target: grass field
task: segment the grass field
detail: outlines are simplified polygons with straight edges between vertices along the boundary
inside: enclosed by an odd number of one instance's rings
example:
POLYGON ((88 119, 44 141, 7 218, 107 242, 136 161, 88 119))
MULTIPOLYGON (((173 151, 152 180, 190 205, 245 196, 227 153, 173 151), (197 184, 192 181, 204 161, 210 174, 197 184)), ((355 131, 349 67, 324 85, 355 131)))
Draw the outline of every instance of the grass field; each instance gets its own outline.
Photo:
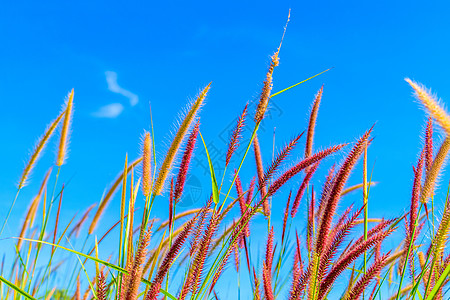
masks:
POLYGON ((424 132, 417 132, 417 139, 423 140, 423 147, 411 173, 412 184, 410 206, 406 213, 398 212, 398 217, 391 219, 369 217, 373 169, 367 163, 376 126, 369 128, 353 143, 342 143, 319 149, 314 143, 316 122, 319 112, 323 87, 315 95, 309 114, 309 123, 302 133, 279 145, 280 151, 273 151, 272 158, 263 157, 258 136, 260 123, 264 121, 272 98, 323 73, 318 74, 281 91, 272 91, 273 75, 279 63, 280 45, 271 58, 256 107, 243 103, 229 136, 223 167, 217 173, 208 151, 208 141, 202 137, 201 111, 213 83, 205 86, 185 111, 162 158, 157 158, 156 152, 161 143, 154 138, 153 123, 150 131, 143 131, 140 158, 124 157, 123 168, 105 192, 100 203, 86 207, 84 213, 69 219, 60 218, 65 191, 71 188, 70 179, 60 175, 67 158, 76 92, 70 91, 60 113, 50 123, 34 147, 17 185, 17 192, 3 221, 0 237, 14 242, 14 249, 5 249, 1 269, 0 296, 4 299, 230 299, 226 290, 231 288, 234 296, 244 294, 259 299, 446 299, 450 269, 450 256, 447 247, 450 224, 450 202, 448 198, 434 197, 436 185, 450 148, 450 117, 430 92, 419 83, 406 79, 429 116, 424 132), (56 141, 58 145, 54 162, 45 174, 34 174, 33 180, 42 182, 24 213, 22 225, 14 229, 16 236, 7 236, 5 229, 14 213, 16 203, 31 178, 31 174, 50 141, 56 141), (192 210, 179 204, 186 192, 186 182, 192 168, 193 153, 203 148, 206 154, 199 157, 209 166, 208 198, 200 200, 192 210), (349 193, 360 194, 359 200, 349 207, 340 207, 341 198, 349 193), (105 215, 106 207, 114 198, 122 204, 114 216, 105 215), (168 220, 162 220, 151 210, 155 205, 168 207, 168 220), (324 179, 317 176, 325 161, 332 165, 324 179), (447 137, 437 144, 435 131, 439 128, 447 137), (116 246, 106 251, 100 251, 106 239, 116 246), (306 225, 293 220, 298 214, 306 215, 306 225), (360 184, 349 186, 349 176, 359 178, 360 184), (286 208, 277 212, 271 204, 276 201, 286 208), (98 230, 99 224, 107 224, 111 228, 103 233, 98 230), (362 172, 352 172, 358 163, 362 164, 362 172), (264 239, 264 250, 258 249, 260 239, 264 239), (300 153, 301 159, 296 159, 294 153, 300 153), (283 222, 273 222, 274 216, 283 222), (441 213, 435 206, 444 207, 441 213))

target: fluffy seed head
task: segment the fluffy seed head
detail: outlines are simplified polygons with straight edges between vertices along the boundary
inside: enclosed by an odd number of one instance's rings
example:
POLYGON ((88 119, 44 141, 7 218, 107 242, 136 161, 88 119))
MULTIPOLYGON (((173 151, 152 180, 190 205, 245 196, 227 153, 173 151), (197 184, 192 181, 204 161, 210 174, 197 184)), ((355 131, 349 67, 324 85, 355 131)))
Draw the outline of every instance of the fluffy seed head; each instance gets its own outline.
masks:
POLYGON ((65 111, 64 111, 49 125, 44 134, 39 140, 35 147, 31 156, 23 171, 19 182, 18 187, 20 189, 26 185, 30 174, 33 168, 43 151, 48 141, 53 134, 56 128, 65 114, 65 111))
POLYGON ((323 85, 315 97, 315 99, 311 111, 308 128, 306 145, 305 148, 305 158, 309 157, 311 155, 313 147, 313 142, 315 127, 317 117, 323 91, 323 85))
POLYGON ((265 112, 266 112, 273 84, 273 72, 275 67, 278 66, 279 62, 278 53, 279 55, 279 48, 271 58, 271 63, 270 61, 269 69, 266 75, 266 79, 265 79, 261 93, 259 102, 256 110, 254 119, 256 123, 260 122, 264 117, 265 112))
POLYGON ((161 195, 164 185, 179 149, 182 142, 187 134, 190 127, 196 118, 198 112, 203 103, 207 93, 209 90, 211 83, 204 88, 195 101, 189 110, 181 124, 174 138, 162 164, 159 170, 158 175, 153 188, 153 193, 156 195, 161 195))
POLYGON ((72 89, 68 96, 67 102, 65 110, 65 115, 61 132, 60 142, 58 152, 56 163, 57 166, 61 166, 64 164, 67 154, 68 143, 70 131, 70 128, 72 120, 73 108, 73 104, 74 90, 72 89))
POLYGON ((152 144, 150 134, 149 132, 145 132, 143 146, 143 155, 142 174, 143 178, 142 183, 142 187, 144 196, 148 197, 150 194, 152 186, 152 174, 151 170, 152 152, 152 144))
POLYGON ((408 77, 404 80, 407 81, 415 91, 415 95, 421 102, 430 114, 439 124, 446 132, 448 134, 450 134, 450 117, 446 111, 440 106, 436 98, 430 94, 424 86, 411 80, 408 77))

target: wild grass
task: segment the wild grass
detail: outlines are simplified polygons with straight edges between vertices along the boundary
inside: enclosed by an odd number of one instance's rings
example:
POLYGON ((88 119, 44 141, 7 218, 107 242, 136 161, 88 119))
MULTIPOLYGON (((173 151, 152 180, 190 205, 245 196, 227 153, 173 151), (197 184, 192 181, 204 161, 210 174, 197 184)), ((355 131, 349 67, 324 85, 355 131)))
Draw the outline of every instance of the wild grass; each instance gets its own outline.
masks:
POLYGON ((61 125, 61 135, 55 164, 59 172, 53 175, 51 169, 44 175, 39 189, 31 201, 15 237, 14 248, 6 250, 1 266, 0 295, 2 299, 184 299, 233 299, 240 296, 252 299, 429 299, 448 299, 448 276, 450 272, 450 255, 447 247, 450 230, 450 199, 435 198, 436 183, 450 149, 450 117, 425 87, 408 79, 418 99, 430 115, 424 135, 424 145, 411 175, 413 181, 409 210, 406 214, 400 212, 397 218, 386 220, 382 216, 369 218, 370 190, 374 183, 367 164, 374 127, 369 128, 352 146, 345 142, 325 148, 314 145, 315 129, 323 93, 323 85, 314 99, 307 128, 284 145, 271 161, 262 155, 259 127, 273 98, 291 87, 272 94, 273 75, 280 58, 280 46, 271 58, 257 107, 253 112, 245 104, 230 135, 223 172, 217 175, 201 132, 200 112, 211 84, 204 88, 191 104, 162 161, 155 160, 155 147, 160 145, 154 138, 152 130, 143 134, 142 155, 129 163, 126 155, 123 169, 111 185, 93 214, 94 206, 89 206, 79 219, 62 220, 61 205, 70 186, 57 180, 67 158, 68 138, 73 113, 74 93, 72 89, 61 113, 44 132, 21 175, 16 195, 2 225, 2 232, 14 210, 14 206, 45 146, 56 129, 61 125), (200 157, 210 166, 211 186, 209 197, 202 200, 198 207, 185 210, 178 205, 183 195, 199 135, 208 154, 200 157), (112 223, 104 217, 106 207, 120 188, 120 209, 112 223), (442 127, 447 136, 434 154, 433 120, 442 127), (106 237, 114 240, 116 248, 111 257, 102 257, 99 251, 106 237), (360 191, 360 201, 338 210, 343 196, 360 191), (405 238, 394 237, 398 249, 390 249, 386 240, 401 227, 405 228, 405 238), (162 220, 151 211, 154 203, 168 208, 168 220, 162 220), (335 162, 323 179, 318 175, 324 160, 335 162), (435 202, 444 203, 444 211, 440 216, 433 207, 435 202), (114 224, 103 234, 97 230, 100 223, 114 224), (361 184, 347 186, 350 175, 361 179, 361 184), (272 205, 275 201, 283 204, 284 211, 275 211, 272 205), (352 174, 361 159, 363 167, 362 174, 352 174), (246 123, 253 129, 247 140, 243 130, 246 123), (299 226, 298 213, 306 215, 306 224, 299 226), (294 157, 295 150, 303 154, 298 161, 294 157), (337 151, 345 158, 336 162, 337 151), (280 228, 274 218, 279 216, 282 220, 280 228), (135 203, 142 200, 144 207, 139 209, 135 203), (57 212, 51 210, 56 200, 58 205, 57 212), (257 246, 262 240, 265 245, 263 249, 257 246), (90 223, 85 233, 81 227, 90 223), (136 169, 143 170, 138 178, 136 169))

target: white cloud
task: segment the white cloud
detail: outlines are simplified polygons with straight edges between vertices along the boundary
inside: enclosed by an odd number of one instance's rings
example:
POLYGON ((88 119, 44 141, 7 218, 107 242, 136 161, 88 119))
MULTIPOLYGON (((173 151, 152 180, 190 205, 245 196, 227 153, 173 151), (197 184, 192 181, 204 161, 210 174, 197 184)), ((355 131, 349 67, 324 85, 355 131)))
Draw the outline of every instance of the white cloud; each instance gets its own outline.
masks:
POLYGON ((106 80, 108 84, 108 89, 113 92, 116 93, 120 94, 128 98, 131 106, 135 106, 139 101, 139 99, 137 95, 119 86, 117 82, 117 73, 112 71, 107 71, 105 72, 106 78, 106 80))
POLYGON ((121 114, 124 109, 123 105, 119 103, 114 103, 100 107, 97 111, 92 113, 93 117, 104 118, 115 118, 121 114))

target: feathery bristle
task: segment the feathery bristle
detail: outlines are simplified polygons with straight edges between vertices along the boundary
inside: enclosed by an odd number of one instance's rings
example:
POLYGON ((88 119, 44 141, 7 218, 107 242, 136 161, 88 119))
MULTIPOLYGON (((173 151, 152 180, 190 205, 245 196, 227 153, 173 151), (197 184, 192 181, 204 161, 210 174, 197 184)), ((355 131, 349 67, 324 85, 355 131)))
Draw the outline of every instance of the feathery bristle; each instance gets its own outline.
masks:
POLYGON ((97 285, 96 296, 98 300, 106 300, 107 298, 106 291, 107 293, 106 286, 106 280, 103 271, 100 271, 100 273, 97 278, 97 285))
POLYGON ((343 257, 342 257, 334 264, 332 268, 326 277, 322 281, 320 288, 319 295, 318 299, 323 299, 323 297, 327 292, 338 276, 355 260, 366 251, 375 245, 379 242, 383 240, 390 234, 393 232, 393 229, 389 229, 389 230, 382 232, 370 237, 365 241, 361 242, 355 249, 346 252, 343 257))
POLYGON ((44 134, 39 140, 34 148, 31 156, 23 171, 20 179, 18 185, 18 189, 20 189, 26 185, 29 177, 33 169, 44 149, 48 141, 53 134, 58 125, 65 114, 65 111, 63 111, 47 128, 44 134))
POLYGON ((300 248, 299 244, 298 235, 297 236, 297 245, 296 250, 294 256, 293 270, 292 272, 293 276, 291 290, 295 288, 297 285, 302 274, 302 270, 303 268, 301 260, 300 248))
POLYGON ((235 267, 237 274, 239 271, 240 265, 239 248, 238 244, 236 243, 233 248, 234 257, 235 267))
POLYGON ((425 151, 422 151, 416 168, 413 167, 414 175, 413 187, 412 192, 411 202, 409 216, 409 225, 406 232, 406 236, 404 244, 405 255, 402 258, 402 262, 404 263, 407 253, 409 247, 412 242, 412 249, 414 249, 414 243, 419 233, 418 233, 416 225, 418 207, 420 192, 422 175, 423 173, 423 167, 425 151), (414 233, 414 238, 412 237, 414 233))
POLYGON ((276 180, 272 184, 269 188, 269 193, 268 191, 269 196, 273 196, 276 192, 280 188, 290 179, 304 169, 309 166, 321 160, 331 154, 343 148, 346 144, 341 144, 336 146, 333 146, 317 153, 301 161, 284 173, 276 180))
POLYGON ((271 179, 273 175, 277 170, 283 161, 287 158, 290 153, 295 147, 301 137, 302 137, 303 133, 299 134, 301 135, 298 135, 294 138, 287 144, 285 146, 278 154, 277 156, 267 170, 265 171, 262 184, 260 182, 260 186, 264 185, 271 179))
POLYGON ((153 194, 157 195, 161 194, 166 180, 182 142, 187 134, 191 124, 195 121, 197 114, 203 103, 207 93, 209 90, 211 83, 205 87, 199 95, 196 100, 192 105, 181 124, 168 150, 164 160, 159 170, 158 175, 155 181, 153 188, 153 194))
POLYGON ((253 269, 254 285, 254 300, 259 300, 261 299, 259 287, 259 280, 257 276, 254 267, 253 269))
MULTIPOLYGON (((367 238, 369 238, 381 232, 396 221, 396 219, 390 219, 386 220, 382 219, 384 220, 372 228, 367 232, 367 238)), ((353 245, 349 247, 347 251, 351 251, 353 250, 364 241, 364 236, 362 236, 356 240, 353 244, 353 245)))
MULTIPOLYGON (((236 223, 238 224, 233 224, 232 228, 234 228, 232 234, 230 238, 228 247, 225 253, 224 257, 215 272, 212 281, 209 291, 210 294, 212 290, 213 290, 226 265, 230 256, 231 256, 232 252, 233 252, 237 253, 238 249, 235 248, 238 247, 239 236, 240 238, 242 235, 242 227, 239 227, 240 223, 236 223)), ((235 258, 235 261, 238 262, 238 259, 235 258)), ((238 268, 237 265, 236 268, 238 268)))
POLYGON ((258 136, 255 134, 253 142, 253 146, 254 150, 257 172, 259 188, 261 199, 265 199, 263 201, 263 211, 266 216, 269 216, 270 212, 268 201, 268 200, 266 196, 267 192, 267 189, 264 183, 264 172, 262 159, 260 146, 258 136))
POLYGON ((279 55, 279 48, 271 58, 271 62, 270 63, 268 72, 266 74, 266 79, 264 80, 259 102, 255 114, 254 119, 256 123, 261 122, 267 109, 268 104, 273 84, 273 72, 275 67, 278 66, 279 62, 278 53, 279 55))
POLYGON ((208 214, 208 211, 212 203, 212 198, 211 196, 209 200, 207 203, 201 210, 199 213, 199 216, 198 221, 195 228, 194 229, 193 237, 191 243, 190 251, 189 253, 192 257, 198 248, 198 242, 202 233, 208 214))
POLYGON ((169 230, 172 230, 173 219, 173 215, 174 197, 174 190, 173 177, 171 180, 170 190, 169 203, 169 225, 168 223, 169 230))
POLYGON ((446 111, 441 107, 435 97, 431 95, 424 86, 409 79, 410 78, 405 78, 405 79, 415 91, 415 95, 421 102, 430 114, 446 132, 448 136, 450 133, 450 117, 446 111))
POLYGON ((433 118, 429 117, 426 128, 425 135, 425 172, 428 173, 431 167, 433 160, 433 126, 432 119, 433 118))
POLYGON ((130 266, 126 268, 130 272, 123 277, 122 292, 121 300, 133 300, 137 299, 139 286, 143 275, 143 264, 145 260, 147 252, 147 247, 150 241, 151 233, 151 224, 143 235, 142 233, 138 248, 136 252, 134 260, 130 266))
POLYGON ((447 243, 448 237, 450 230, 450 202, 447 202, 440 224, 432 243, 432 247, 433 255, 435 260, 441 260, 443 255, 444 249, 447 243))
POLYGON ((241 137, 242 131, 245 123, 245 119, 247 112, 248 105, 247 103, 242 113, 239 117, 235 126, 231 134, 230 143, 229 141, 226 157, 225 167, 226 165, 227 167, 230 162, 232 156, 239 146, 239 140, 241 137))
MULTIPOLYGON (((239 201, 240 210, 241 216, 245 216, 244 215, 247 210, 247 206, 246 199, 244 199, 244 195, 239 175, 237 175, 237 170, 235 170, 235 174, 236 178, 235 183, 237 193, 237 197, 239 201)), ((248 236, 249 232, 248 231, 248 224, 247 224, 244 229, 241 233, 239 239, 239 245, 241 249, 244 246, 243 241, 244 236, 248 236)))
POLYGON ((305 158, 309 157, 312 153, 313 147, 313 142, 315 129, 316 121, 320 104, 322 96, 323 90, 323 84, 322 86, 316 95, 315 98, 311 111, 309 121, 306 144, 305 149, 305 158))
POLYGON ((263 264, 263 282, 265 298, 268 300, 273 300, 274 298, 273 290, 272 285, 272 272, 273 250, 273 240, 274 234, 273 227, 271 227, 271 228, 268 235, 266 249, 266 253, 265 260, 263 264))
POLYGON ((421 192, 420 198, 420 202, 427 204, 429 198, 433 196, 437 179, 443 166, 448 153, 450 149, 450 136, 447 136, 443 142, 437 153, 429 170, 426 175, 421 192))
POLYGON ((142 165, 142 188, 144 196, 148 197, 150 195, 152 187, 152 144, 151 137, 149 132, 145 132, 143 144, 142 158, 143 156, 142 165))
POLYGON ((298 190, 292 206, 291 213, 291 217, 294 218, 297 212, 300 202, 301 199, 307 186, 313 175, 317 169, 320 162, 320 161, 314 164, 307 172, 305 177, 300 186, 298 190))
POLYGON ((315 199, 314 186, 312 186, 311 198, 310 205, 308 205, 308 214, 307 235, 307 249, 310 254, 312 250, 312 244, 315 226, 314 218, 315 212, 315 199))
POLYGON ((334 182, 335 174, 335 164, 332 164, 334 165, 330 168, 326 177, 325 183, 323 185, 321 195, 319 200, 319 204, 317 210, 316 216, 316 220, 318 224, 318 226, 320 226, 319 222, 320 222, 323 211, 329 198, 329 195, 333 186, 334 182))
POLYGON ((176 183, 174 195, 174 199, 176 203, 180 200, 182 195, 187 175, 190 163, 198 134, 199 130, 199 120, 194 127, 188 139, 182 159, 179 170, 176 183))
POLYGON ((341 193, 352 170, 361 155, 366 147, 368 139, 373 128, 372 127, 362 136, 353 148, 336 175, 333 186, 330 192, 326 205, 323 212, 321 221, 319 222, 320 228, 318 229, 318 233, 316 247, 316 252, 321 253, 331 227, 331 223, 334 216, 341 193))
POLYGON ((153 281, 150 289, 146 295, 145 300, 155 300, 159 294, 162 283, 173 262, 178 254, 189 235, 194 224, 197 221, 198 215, 197 213, 186 225, 182 231, 175 240, 164 258, 155 277, 153 281))
POLYGON ((209 223, 201 241, 200 242, 198 251, 193 263, 193 271, 189 280, 191 283, 191 289, 193 294, 196 294, 198 291, 198 286, 203 272, 205 261, 211 245, 212 238, 216 232, 218 226, 219 220, 219 215, 217 211, 214 211, 212 215, 209 223))
POLYGON ((293 191, 290 191, 287 202, 284 214, 283 221, 282 233, 281 244, 283 245, 285 234, 286 227, 287 223, 287 221, 289 214, 289 208, 292 192, 293 191))
POLYGON ((255 185, 256 178, 254 177, 253 177, 250 183, 250 185, 247 193, 246 204, 249 205, 251 204, 253 198, 253 194, 255 185))
POLYGON ((380 258, 376 259, 366 272, 356 283, 351 290, 347 295, 346 299, 350 300, 355 299, 359 299, 371 281, 375 279, 380 275, 382 269, 385 265, 386 260, 390 253, 384 255, 380 258))
POLYGON ((74 90, 72 89, 68 96, 68 98, 65 110, 65 115, 62 128, 61 131, 60 141, 57 158, 56 163, 57 166, 62 166, 64 163, 67 156, 68 141, 70 132, 70 128, 72 120, 73 108, 73 104, 74 90))
POLYGON ((327 273, 338 250, 344 240, 349 234, 351 229, 355 226, 357 217, 361 214, 363 207, 351 216, 349 218, 348 215, 352 209, 347 209, 343 217, 335 228, 334 232, 330 236, 328 241, 324 248, 324 252, 320 258, 320 262, 318 268, 317 276, 319 281, 321 281, 325 275, 327 273))

